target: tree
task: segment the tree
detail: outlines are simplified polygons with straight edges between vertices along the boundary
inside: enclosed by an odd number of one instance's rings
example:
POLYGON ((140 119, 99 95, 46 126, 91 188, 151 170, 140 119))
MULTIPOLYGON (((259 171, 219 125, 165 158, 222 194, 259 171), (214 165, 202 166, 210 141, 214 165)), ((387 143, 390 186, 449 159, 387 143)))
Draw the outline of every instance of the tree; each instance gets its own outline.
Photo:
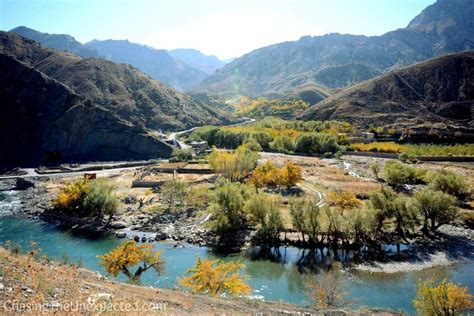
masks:
POLYGON ((110 221, 117 210, 119 203, 118 197, 114 194, 114 186, 108 181, 104 179, 97 179, 93 181, 90 181, 88 190, 86 194, 82 203, 83 208, 87 210, 88 214, 97 216, 99 217, 108 216, 110 221))
POLYGON ((459 315, 463 312, 473 307, 473 296, 468 292, 468 288, 459 286, 444 279, 439 285, 436 285, 433 280, 427 281, 419 281, 416 296, 413 303, 420 315, 433 316, 444 316, 459 315))
POLYGON ((161 185, 159 192, 163 202, 167 205, 168 210, 173 211, 182 211, 186 206, 190 192, 190 189, 188 184, 182 181, 178 180, 170 180, 172 181, 167 181, 161 185))
POLYGON ((375 231, 379 234, 382 234, 382 229, 384 225, 384 221, 391 218, 395 218, 396 227, 395 229, 400 237, 404 238, 406 231, 414 227, 415 220, 415 216, 413 213, 411 208, 407 207, 407 200, 403 197, 399 195, 388 187, 382 186, 380 190, 371 194, 370 197, 370 201, 373 208, 378 211, 375 213, 376 225, 375 231))
POLYGON ((258 188, 268 185, 276 185, 278 181, 279 173, 279 169, 271 161, 267 161, 262 164, 258 165, 253 172, 250 181, 255 187, 258 192, 258 188))
POLYGON ((306 134, 302 135, 297 138, 295 147, 297 152, 313 153, 317 154, 332 153, 336 153, 339 149, 336 138, 331 135, 323 133, 314 133, 310 134, 306 134))
POLYGON ((374 177, 377 181, 381 178, 379 178, 380 169, 380 165, 377 163, 372 163, 370 166, 371 171, 374 177))
POLYGON ((194 267, 186 271, 190 276, 179 279, 179 284, 190 289, 193 293, 204 293, 214 297, 224 294, 229 294, 234 297, 251 293, 251 287, 244 281, 244 277, 239 274, 240 270, 245 267, 243 264, 234 261, 228 262, 221 262, 218 260, 203 260, 199 257, 194 267))
POLYGON ((123 273, 128 279, 131 284, 139 284, 141 276, 146 270, 153 269, 158 274, 162 273, 164 266, 164 262, 161 258, 161 251, 153 251, 153 246, 149 244, 136 245, 138 244, 134 241, 126 241, 110 252, 104 255, 97 257, 101 260, 100 265, 104 267, 105 271, 115 277, 120 273, 123 273), (134 273, 130 269, 139 264, 140 264, 134 273))
POLYGON ((226 233, 230 231, 235 231, 243 228, 246 223, 246 216, 244 209, 245 201, 249 199, 250 195, 249 190, 246 186, 240 183, 231 182, 226 179, 220 179, 216 185, 214 196, 213 196, 208 210, 214 215, 214 219, 212 222, 212 229, 220 234, 226 233))
POLYGON ((321 232, 321 220, 320 216, 321 214, 320 209, 312 198, 304 197, 292 197, 289 201, 290 210, 290 214, 292 218, 292 223, 295 228, 301 233, 302 237, 302 241, 305 242, 305 236, 308 236, 310 242, 314 244, 320 243, 319 237, 321 232))
POLYGON ((425 178, 433 190, 437 190, 457 197, 462 198, 466 197, 469 193, 469 187, 464 178, 458 174, 454 172, 450 171, 446 169, 442 169, 437 171, 428 172, 425 178))
POLYGON ((280 135, 282 136, 278 136, 269 144, 269 148, 274 151, 286 154, 292 154, 294 150, 294 146, 292 138, 286 135, 280 135))
POLYGON ((343 281, 339 273, 334 271, 329 271, 327 272, 323 272, 319 275, 313 277, 306 281, 306 286, 308 295, 313 299, 317 307, 325 309, 329 308, 333 308, 343 306, 348 304, 345 298, 346 294, 343 290, 343 281))
POLYGON ((287 187, 288 189, 294 186, 300 181, 302 180, 302 171, 300 167, 288 161, 287 161, 283 167, 279 170, 279 175, 277 179, 278 184, 287 187))
POLYGON ((353 192, 337 189, 336 190, 330 191, 327 195, 327 200, 329 204, 329 205, 341 208, 342 209, 351 209, 361 205, 361 203, 357 198, 353 192))
POLYGON ((236 181, 248 176, 252 170, 256 167, 258 158, 258 153, 253 151, 248 146, 242 145, 244 146, 239 146, 235 152, 221 151, 214 149, 212 153, 208 157, 209 163, 212 169, 221 174, 232 181, 236 181))
POLYGON ((53 207, 57 210, 66 213, 72 214, 81 212, 82 203, 89 190, 89 181, 86 179, 82 179, 77 181, 71 182, 67 184, 61 189, 57 197, 53 201, 53 207))
POLYGON ((411 200, 411 205, 414 211, 422 217, 423 225, 423 232, 428 233, 429 231, 433 232, 437 230, 441 225, 450 223, 452 221, 456 218, 458 211, 457 207, 455 206, 456 200, 453 196, 440 191, 433 191, 428 188, 424 188, 415 192, 411 200))
POLYGON ((281 202, 279 198, 263 193, 252 195, 250 198, 245 204, 244 210, 249 216, 251 222, 259 227, 258 235, 263 241, 272 243, 279 240, 279 236, 284 227, 280 212, 280 208, 281 202))
POLYGON ((390 186, 395 187, 399 187, 405 184, 415 184, 424 182, 424 170, 419 169, 402 163, 402 162, 394 160, 390 160, 385 163, 383 172, 384 178, 390 186))

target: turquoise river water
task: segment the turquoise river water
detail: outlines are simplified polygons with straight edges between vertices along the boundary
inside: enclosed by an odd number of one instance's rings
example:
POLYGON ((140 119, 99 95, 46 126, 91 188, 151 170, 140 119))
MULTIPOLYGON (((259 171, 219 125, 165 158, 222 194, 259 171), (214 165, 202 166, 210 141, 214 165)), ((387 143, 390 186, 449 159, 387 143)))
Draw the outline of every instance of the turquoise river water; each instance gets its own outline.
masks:
MULTIPOLYGON (((280 248, 280 257, 273 256, 262 258, 256 249, 242 255, 220 257, 207 248, 188 245, 184 248, 175 248, 172 242, 155 242, 155 247, 163 251, 163 257, 166 261, 165 272, 159 276, 151 272, 145 274, 142 279, 143 284, 157 287, 176 288, 176 280, 189 268, 193 266, 198 256, 208 258, 219 258, 225 260, 241 259, 246 267, 243 272, 249 276, 248 282, 253 287, 253 298, 268 300, 279 300, 302 305, 311 303, 305 294, 303 276, 298 270, 296 263, 302 255, 302 250, 294 248, 280 248)), ((18 244, 22 249, 29 249, 30 241, 36 241, 44 254, 59 260, 67 256, 72 263, 82 261, 84 267, 104 273, 96 256, 106 253, 123 241, 111 236, 98 239, 90 239, 68 230, 62 230, 53 224, 11 215, 16 205, 15 192, 0 192, 0 243, 10 239, 12 245, 18 244)), ((386 308, 414 313, 412 304, 417 280, 434 275, 448 275, 450 279, 470 288, 471 293, 474 289, 474 265, 471 259, 463 262, 448 265, 443 267, 421 269, 418 265, 414 267, 415 271, 399 272, 395 273, 358 271, 358 270, 343 271, 344 286, 348 299, 353 302, 355 307, 362 306, 386 308)))

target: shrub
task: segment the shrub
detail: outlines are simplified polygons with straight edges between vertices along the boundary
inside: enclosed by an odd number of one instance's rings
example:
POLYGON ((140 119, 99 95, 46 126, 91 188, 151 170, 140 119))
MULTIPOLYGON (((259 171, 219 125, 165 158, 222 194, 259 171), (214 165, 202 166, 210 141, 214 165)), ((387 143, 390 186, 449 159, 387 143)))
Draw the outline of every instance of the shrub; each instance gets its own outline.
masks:
POLYGON ((343 289, 343 280, 338 272, 329 271, 313 277, 306 281, 306 286, 308 295, 312 298, 318 308, 324 308, 324 309, 344 306, 348 303, 345 298, 346 294, 343 289))
POLYGON ((421 169, 401 163, 402 162, 394 160, 390 160, 385 163, 383 172, 384 178, 390 186, 394 187, 398 187, 407 184, 415 184, 424 182, 424 175, 425 171, 421 169))
POLYGON ((193 159, 193 150, 189 148, 179 149, 181 148, 175 148, 172 153, 172 157, 173 157, 175 161, 181 161, 185 162, 193 159))
POLYGON ((321 221, 321 212, 319 208, 313 199, 306 197, 293 197, 289 199, 290 213, 293 226, 301 233, 303 242, 305 242, 305 236, 308 236, 310 242, 314 244, 319 242, 321 240, 318 239, 322 228, 321 221))
POLYGON ((179 279, 179 284, 190 289, 193 293, 204 293, 214 297, 224 294, 229 294, 234 297, 251 293, 251 287, 245 282, 244 277, 239 274, 240 270, 246 266, 238 262, 221 262, 218 260, 203 260, 199 257, 194 267, 186 271, 190 276, 179 279))
POLYGON ((245 141, 243 145, 250 149, 251 150, 255 152, 260 152, 262 149, 262 147, 255 139, 251 138, 245 141))
POLYGON ((465 311, 473 307, 472 301, 473 297, 468 291, 468 288, 459 286, 453 283, 443 280, 438 286, 432 281, 419 281, 416 296, 413 303, 420 315, 434 316, 438 316, 461 315, 463 311, 465 311))
POLYGON ((465 198, 469 193, 469 189, 468 185, 462 176, 446 169, 440 169, 442 170, 428 172, 425 177, 426 181, 428 182, 430 187, 434 190, 442 191, 448 194, 456 196, 460 198, 465 198))
POLYGON ((429 230, 433 232, 438 229, 441 225, 450 223, 457 217, 458 210, 455 206, 456 201, 455 197, 452 196, 440 191, 434 191, 428 188, 424 188, 415 192, 411 200, 411 205, 416 213, 422 218, 423 226, 423 232, 428 233, 429 230))
POLYGON ((98 179, 91 181, 82 179, 68 184, 60 190, 60 192, 55 200, 53 200, 53 208, 68 215, 83 217, 94 217, 92 216, 102 217, 106 215, 110 218, 115 214, 119 204, 119 200, 113 192, 114 187, 108 180, 102 179, 98 179))
POLYGON ((114 186, 108 181, 104 179, 97 179, 89 182, 89 188, 85 196, 83 201, 82 206, 84 210, 88 216, 101 216, 99 217, 108 216, 110 220, 116 212, 119 204, 119 201, 117 197, 114 193, 114 186))
POLYGON ((262 187, 266 185, 277 185, 278 181, 279 173, 279 169, 270 161, 266 161, 266 162, 257 166, 253 172, 250 181, 255 187, 257 190, 262 187))

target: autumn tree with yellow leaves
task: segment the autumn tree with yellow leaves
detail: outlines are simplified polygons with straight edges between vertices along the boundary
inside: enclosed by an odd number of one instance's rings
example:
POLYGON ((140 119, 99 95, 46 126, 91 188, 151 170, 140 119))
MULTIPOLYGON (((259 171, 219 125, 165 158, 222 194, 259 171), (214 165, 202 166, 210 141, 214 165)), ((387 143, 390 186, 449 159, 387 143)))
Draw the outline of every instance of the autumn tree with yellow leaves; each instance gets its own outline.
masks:
POLYGON ((438 286, 433 280, 423 281, 419 281, 416 297, 413 303, 420 315, 433 316, 444 316, 459 315, 463 312, 473 307, 473 295, 471 295, 466 287, 461 287, 444 279, 438 286))
POLYGON ((153 251, 153 246, 149 244, 138 245, 135 241, 126 241, 108 253, 97 257, 101 260, 100 265, 103 266, 106 272, 115 277, 120 273, 123 273, 128 279, 131 284, 139 284, 140 282, 141 275, 148 270, 153 269, 158 275, 162 272, 165 264, 161 257, 161 251, 153 251), (139 265, 135 272, 131 272, 131 268, 139 265))
POLYGON ((242 295, 246 295, 251 293, 251 287, 245 282, 244 277, 238 272, 245 266, 241 263, 237 262, 221 262, 218 260, 204 260, 199 257, 194 267, 187 270, 186 273, 191 274, 190 276, 179 279, 179 284, 189 289, 195 293, 203 293, 215 297, 224 294, 229 294, 234 297, 242 295))

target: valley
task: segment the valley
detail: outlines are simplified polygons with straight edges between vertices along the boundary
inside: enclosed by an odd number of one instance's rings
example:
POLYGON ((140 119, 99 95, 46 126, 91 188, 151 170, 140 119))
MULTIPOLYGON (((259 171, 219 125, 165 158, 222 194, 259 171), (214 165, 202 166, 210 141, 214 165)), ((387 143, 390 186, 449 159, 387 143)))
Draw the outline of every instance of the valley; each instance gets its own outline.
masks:
MULTIPOLYGON (((68 19, 67 7, 45 0, 45 5, 65 14, 39 24, 40 13, 25 19, 0 20, 0 276, 0 314, 89 314, 242 315, 470 315, 474 310, 474 28, 474 2, 467 0, 426 0, 427 6, 414 14, 410 6, 397 3, 392 17, 411 17, 398 28, 381 28, 384 16, 378 16, 370 36, 326 32, 324 24, 348 14, 339 8, 336 16, 329 3, 276 2, 271 6, 261 1, 229 4, 201 2, 202 7, 173 3, 159 4, 146 0, 136 7, 125 1, 111 8, 100 2, 70 4, 78 18, 68 19), (230 51, 239 51, 270 30, 277 38, 305 30, 313 32, 307 25, 322 26, 323 33, 264 46, 227 60, 230 51), (324 8, 324 16, 302 23, 309 9, 324 8), (239 20, 239 8, 245 11, 246 23, 239 20), (256 24, 250 17, 264 9, 256 24), (67 310, 76 303, 81 310, 67 310)), ((346 2, 361 17, 388 2, 362 5, 364 13, 346 2)), ((27 5, 9 16, 21 16, 33 7, 27 5)), ((0 1, 0 8, 10 10, 16 3, 0 1)))

